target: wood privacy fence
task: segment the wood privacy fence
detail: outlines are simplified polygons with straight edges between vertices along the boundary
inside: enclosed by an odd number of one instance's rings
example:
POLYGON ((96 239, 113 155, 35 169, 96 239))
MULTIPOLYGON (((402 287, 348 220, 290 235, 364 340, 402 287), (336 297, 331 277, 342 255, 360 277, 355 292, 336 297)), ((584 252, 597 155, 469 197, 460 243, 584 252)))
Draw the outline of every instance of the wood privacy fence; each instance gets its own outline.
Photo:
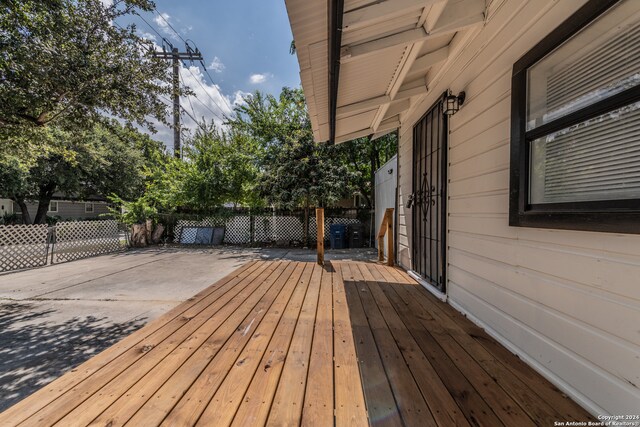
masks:
POLYGON ((60 222, 51 227, 44 225, 0 225, 0 272, 10 271, 43 266, 49 263, 60 263, 123 250, 127 245, 126 234, 115 220, 60 222))

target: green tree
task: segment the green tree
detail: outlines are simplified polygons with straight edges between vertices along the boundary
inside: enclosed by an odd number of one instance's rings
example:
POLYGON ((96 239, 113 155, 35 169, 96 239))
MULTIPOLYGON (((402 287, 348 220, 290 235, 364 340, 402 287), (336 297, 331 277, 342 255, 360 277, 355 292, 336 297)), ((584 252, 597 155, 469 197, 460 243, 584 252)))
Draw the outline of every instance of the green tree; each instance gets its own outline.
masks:
POLYGON ((41 154, 45 151, 44 142, 57 143, 47 138, 43 128, 51 126, 66 130, 89 129, 96 123, 104 123, 110 116, 153 129, 150 117, 165 122, 166 108, 158 96, 170 94, 170 75, 165 63, 149 56, 152 44, 138 36, 134 24, 123 28, 116 24, 117 19, 131 14, 137 9, 152 10, 153 2, 146 0, 117 0, 107 7, 101 0, 5 0, 0 7, 0 127, 0 138, 4 154, 41 154))
POLYGON ((256 140, 260 148, 258 192, 270 204, 285 208, 304 207, 305 213, 304 223, 305 227, 304 234, 308 235, 307 228, 310 206, 327 206, 352 193, 351 180, 351 171, 340 161, 336 147, 315 143, 302 89, 284 88, 278 98, 257 92, 246 99, 246 104, 236 109, 237 117, 229 123, 235 131, 246 134, 256 140))
POLYGON ((343 163, 347 166, 351 173, 351 184, 363 197, 368 208, 375 206, 375 171, 394 156, 397 151, 397 134, 394 132, 376 139, 365 138, 361 138, 346 142, 338 146, 339 154, 343 163))
POLYGON ((350 182, 351 173, 336 155, 339 151, 333 146, 315 144, 302 90, 296 89, 284 88, 278 98, 257 92, 246 99, 247 103, 237 108, 238 116, 229 123, 235 131, 245 134, 256 140, 260 148, 259 159, 260 176, 258 182, 258 191, 270 203, 276 206, 290 208, 302 206, 307 208, 312 205, 323 206, 329 205, 349 194, 351 189, 350 182))
POLYGON ((50 200, 57 191, 70 196, 82 197, 113 194, 126 199, 133 199, 142 195, 145 188, 145 147, 150 150, 153 146, 149 141, 149 137, 135 132, 130 128, 124 128, 112 122, 109 128, 102 126, 80 133, 72 133, 53 127, 47 129, 47 137, 58 142, 56 147, 37 157, 33 163, 26 164, 15 157, 5 158, 0 164, 0 175, 3 179, 0 185, 0 195, 13 199, 21 208, 24 223, 44 223, 50 200), (26 208, 26 201, 38 201, 37 213, 32 221, 26 208))

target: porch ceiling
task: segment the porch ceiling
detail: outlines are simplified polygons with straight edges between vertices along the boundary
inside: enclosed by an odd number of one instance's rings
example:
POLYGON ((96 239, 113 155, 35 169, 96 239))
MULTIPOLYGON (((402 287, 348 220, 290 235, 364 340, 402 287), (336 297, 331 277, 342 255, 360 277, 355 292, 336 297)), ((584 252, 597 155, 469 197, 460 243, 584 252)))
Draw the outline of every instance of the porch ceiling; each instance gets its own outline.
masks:
POLYGON ((484 0, 344 0, 342 17, 341 40, 339 55, 339 76, 336 93, 332 93, 329 74, 331 64, 330 39, 334 29, 330 27, 328 7, 340 2, 310 2, 306 0, 285 0, 296 45, 302 80, 316 142, 329 141, 332 135, 331 125, 335 122, 335 137, 333 142, 340 143, 354 138, 387 133, 399 127, 403 113, 420 97, 428 92, 433 68, 441 66, 451 57, 451 45, 457 33, 484 22, 486 8, 484 0), (335 117, 331 116, 331 98, 336 97, 335 117))

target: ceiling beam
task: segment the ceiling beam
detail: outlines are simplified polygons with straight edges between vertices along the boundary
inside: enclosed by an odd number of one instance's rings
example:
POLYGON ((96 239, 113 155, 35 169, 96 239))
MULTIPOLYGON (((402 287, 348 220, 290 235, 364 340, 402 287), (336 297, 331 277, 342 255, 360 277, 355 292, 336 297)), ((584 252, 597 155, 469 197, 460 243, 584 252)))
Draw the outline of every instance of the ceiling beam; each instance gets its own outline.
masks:
POLYGON ((409 44, 423 40, 429 37, 426 31, 422 28, 416 28, 409 30, 403 31, 392 35, 356 45, 343 47, 341 51, 341 62, 347 62, 358 57, 363 57, 380 51, 386 49, 409 44))
POLYGON ((383 22, 409 13, 413 11, 418 11, 433 4, 444 0, 388 0, 377 3, 344 13, 343 24, 343 32, 352 31, 383 22))
POLYGON ((423 83, 414 87, 405 88, 404 86, 400 88, 400 90, 397 94, 395 98, 396 100, 401 99, 406 99, 415 96, 424 94, 428 92, 428 88, 427 84, 423 82, 423 83))
POLYGON ((448 57, 449 53, 449 48, 450 47, 446 46, 416 58, 409 73, 410 74, 417 72, 425 72, 434 65, 441 62, 445 61, 448 57))
POLYGON ((376 130, 376 133, 379 132, 390 130, 392 130, 400 127, 401 123, 398 117, 396 116, 395 116, 388 119, 382 121, 376 130))
POLYGON ((372 109, 376 108, 381 104, 385 103, 390 102, 390 97, 386 95, 376 97, 372 98, 361 101, 343 106, 337 108, 337 112, 338 116, 343 116, 358 112, 372 109))
POLYGON ((365 137, 372 135, 375 132, 369 127, 367 127, 367 128, 339 136, 336 136, 335 143, 340 143, 350 141, 354 139, 365 137))
POLYGON ((390 105, 386 112, 386 114, 383 120, 385 120, 389 118, 399 114, 406 110, 410 108, 410 101, 408 98, 400 101, 395 102, 390 105))
POLYGON ((457 30, 484 22, 486 7, 485 0, 471 0, 457 1, 449 0, 446 4, 444 9, 438 18, 430 34, 442 34, 457 30))
POLYGON ((485 8, 484 0, 450 0, 445 3, 439 2, 437 6, 444 4, 444 9, 438 8, 441 12, 431 32, 427 32, 423 26, 416 28, 402 31, 362 43, 341 47, 340 62, 344 63, 379 52, 383 50, 400 46, 404 46, 426 40, 433 37, 454 32, 484 22, 485 8))

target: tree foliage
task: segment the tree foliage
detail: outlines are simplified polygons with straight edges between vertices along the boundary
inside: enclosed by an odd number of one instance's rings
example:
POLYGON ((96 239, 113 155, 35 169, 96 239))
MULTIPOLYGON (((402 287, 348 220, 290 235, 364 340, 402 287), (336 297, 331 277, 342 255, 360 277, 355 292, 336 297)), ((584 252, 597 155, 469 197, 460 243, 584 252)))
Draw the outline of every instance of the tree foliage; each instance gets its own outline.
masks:
POLYGON ((338 150, 342 163, 345 164, 350 171, 350 183, 354 190, 362 195, 367 207, 372 208, 375 204, 375 171, 394 156, 397 151, 397 134, 394 132, 376 139, 361 138, 340 144, 338 150))
POLYGON ((57 143, 47 138, 43 128, 53 126, 66 131, 87 130, 111 116, 152 129, 150 117, 165 122, 166 107, 157 96, 170 93, 170 75, 165 63, 149 56, 152 44, 138 36, 133 25, 123 28, 114 23, 116 19, 133 13, 136 9, 152 10, 153 2, 146 0, 118 0, 107 6, 99 0, 6 0, 0 7, 0 130, 4 154, 23 154, 47 150, 43 146, 44 142, 57 143))
POLYGON ((49 203, 55 193, 62 193, 69 197, 85 198, 90 196, 115 194, 122 198, 133 199, 141 196, 145 189, 145 166, 162 155, 160 145, 134 129, 111 122, 109 127, 101 126, 79 133, 73 133, 54 127, 47 128, 46 136, 56 142, 56 148, 38 156, 33 162, 26 164, 16 157, 7 157, 0 162, 0 195, 11 199, 20 205, 24 222, 44 223, 49 203), (38 210, 35 218, 30 218, 26 206, 26 201, 38 201, 38 210))
POLYGON ((278 98, 258 92, 246 99, 246 105, 237 108, 237 118, 230 123, 236 132, 243 133, 257 141, 260 151, 258 189, 259 193, 268 203, 281 207, 289 208, 303 206, 308 207, 312 205, 322 206, 329 205, 350 194, 351 189, 350 182, 351 172, 336 155, 338 151, 335 147, 315 144, 302 90, 296 89, 284 88, 278 98))

